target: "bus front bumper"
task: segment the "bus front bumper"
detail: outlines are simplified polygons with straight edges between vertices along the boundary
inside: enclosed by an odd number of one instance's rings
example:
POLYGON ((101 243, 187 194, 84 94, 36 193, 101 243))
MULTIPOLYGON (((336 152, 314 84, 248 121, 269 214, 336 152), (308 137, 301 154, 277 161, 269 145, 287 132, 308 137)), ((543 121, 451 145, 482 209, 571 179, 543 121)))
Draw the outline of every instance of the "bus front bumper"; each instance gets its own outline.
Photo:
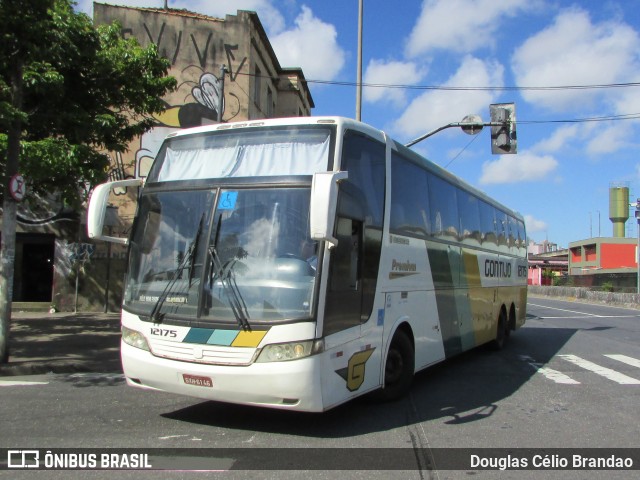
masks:
POLYGON ((284 362, 256 363, 246 366, 227 366, 191 363, 156 357, 149 352, 121 342, 121 353, 123 369, 128 384, 136 387, 157 390, 215 401, 300 411, 319 412, 324 410, 320 385, 319 359, 315 356, 284 362))

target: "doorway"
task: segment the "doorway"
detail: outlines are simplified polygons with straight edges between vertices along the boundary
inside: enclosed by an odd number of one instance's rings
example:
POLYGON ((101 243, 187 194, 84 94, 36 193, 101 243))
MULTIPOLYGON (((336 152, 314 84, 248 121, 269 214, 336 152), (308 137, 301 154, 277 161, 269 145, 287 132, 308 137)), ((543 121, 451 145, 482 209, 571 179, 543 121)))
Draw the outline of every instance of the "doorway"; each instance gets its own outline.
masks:
POLYGON ((47 234, 16 234, 16 249, 14 283, 13 301, 20 302, 51 302, 52 298, 54 265, 55 247, 55 236, 47 234))

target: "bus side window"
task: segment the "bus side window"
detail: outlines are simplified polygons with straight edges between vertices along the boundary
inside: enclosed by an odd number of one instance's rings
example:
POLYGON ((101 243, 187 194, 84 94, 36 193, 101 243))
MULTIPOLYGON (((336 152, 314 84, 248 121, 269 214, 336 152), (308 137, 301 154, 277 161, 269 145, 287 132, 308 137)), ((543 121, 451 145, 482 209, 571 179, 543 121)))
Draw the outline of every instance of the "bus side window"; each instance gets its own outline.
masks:
POLYGON ((497 245, 497 235, 495 211, 494 207, 484 202, 480 202, 480 214, 482 233, 482 244, 489 248, 495 248, 497 245))
POLYGON ((330 287, 332 291, 358 290, 359 286, 359 270, 360 248, 362 236, 362 222, 342 217, 338 217, 336 227, 336 237, 338 240, 338 244, 332 254, 333 258, 331 270, 331 282, 330 287))

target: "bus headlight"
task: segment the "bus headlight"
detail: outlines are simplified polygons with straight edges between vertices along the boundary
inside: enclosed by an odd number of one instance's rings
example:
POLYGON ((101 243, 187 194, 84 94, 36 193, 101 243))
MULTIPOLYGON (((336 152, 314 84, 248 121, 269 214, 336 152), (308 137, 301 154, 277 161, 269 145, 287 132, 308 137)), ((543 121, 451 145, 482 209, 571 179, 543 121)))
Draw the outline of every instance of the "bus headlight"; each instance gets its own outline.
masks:
POLYGON ((323 351, 324 345, 322 340, 311 340, 305 341, 266 345, 260 352, 256 361, 258 363, 285 361, 300 359, 323 351))
POLYGON ((143 334, 137 331, 128 328, 122 325, 122 338, 125 343, 134 347, 149 351, 150 349, 146 339, 143 334))

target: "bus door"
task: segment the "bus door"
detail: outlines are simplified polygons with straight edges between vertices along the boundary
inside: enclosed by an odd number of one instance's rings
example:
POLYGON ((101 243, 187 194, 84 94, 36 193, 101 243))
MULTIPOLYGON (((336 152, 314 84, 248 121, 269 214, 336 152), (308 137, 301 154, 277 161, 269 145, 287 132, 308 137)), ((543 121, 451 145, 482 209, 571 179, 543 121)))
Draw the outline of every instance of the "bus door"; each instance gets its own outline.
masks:
POLYGON ((381 346, 383 325, 378 321, 378 314, 373 312, 381 253, 385 182, 385 144, 353 132, 345 135, 342 159, 343 170, 348 170, 348 178, 340 184, 334 233, 338 244, 329 251, 329 269, 322 274, 328 275, 322 334, 325 339, 325 363, 323 370, 323 402, 325 406, 334 404, 359 393, 375 388, 380 384, 381 346))
MULTIPOLYGON (((328 288, 325 308, 324 337, 329 336, 337 332, 344 331, 361 324, 362 291, 361 267, 360 265, 362 245, 362 222, 354 219, 343 217, 338 217, 336 223, 336 238, 339 244, 330 251, 330 266, 328 288)), ((356 336, 360 336, 358 331, 356 336)))
POLYGON ((323 330, 326 351, 323 369, 323 402, 325 407, 342 401, 362 391, 366 391, 378 386, 380 381, 380 342, 382 335, 382 327, 378 327, 376 320, 369 318, 371 310, 363 309, 366 285, 363 276, 363 221, 338 216, 335 228, 338 245, 330 251, 330 265, 325 307, 323 330))

